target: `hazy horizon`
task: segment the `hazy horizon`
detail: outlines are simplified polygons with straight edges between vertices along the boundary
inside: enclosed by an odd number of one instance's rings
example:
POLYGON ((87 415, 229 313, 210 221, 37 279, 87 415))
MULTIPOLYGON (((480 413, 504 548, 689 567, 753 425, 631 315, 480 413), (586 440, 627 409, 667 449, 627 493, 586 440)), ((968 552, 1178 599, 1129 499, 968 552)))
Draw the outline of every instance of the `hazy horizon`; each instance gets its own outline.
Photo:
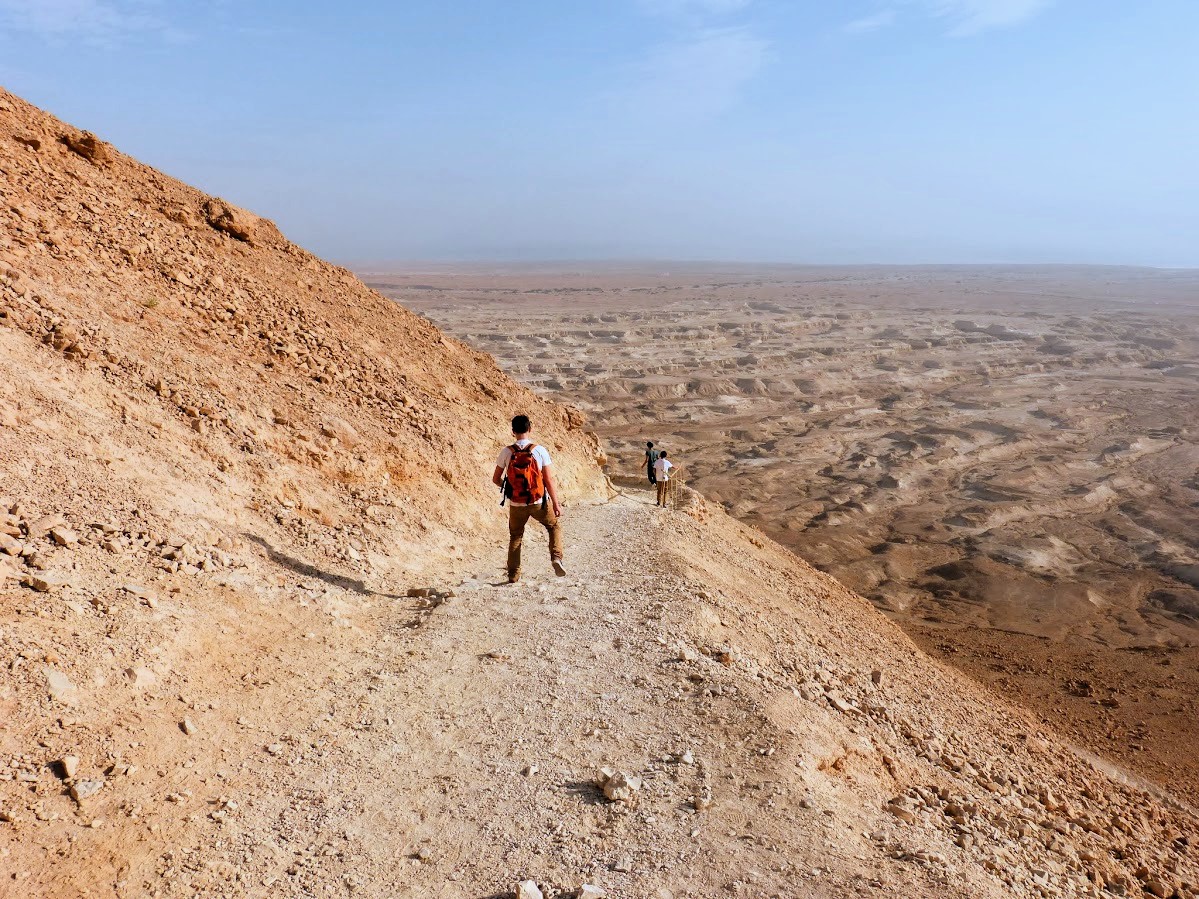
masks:
POLYGON ((774 259, 750 260, 727 259, 630 257, 605 258, 536 258, 518 259, 503 257, 490 258, 394 259, 334 259, 335 263, 356 271, 401 272, 420 266, 431 266, 448 270, 487 266, 512 267, 518 270, 545 267, 586 266, 629 268, 667 265, 689 267, 705 270, 720 268, 742 268, 751 270, 775 268, 863 270, 868 269, 894 270, 913 269, 993 269, 997 270, 1046 269, 1090 269, 1141 270, 1149 272, 1164 272, 1199 273, 1199 266, 1168 266, 1119 263, 1059 262, 857 262, 853 263, 811 262, 793 262, 774 259))
POLYGON ((1199 96, 1199 4, 1173 0, 1133 6, 1114 0, 856 0, 840 4, 770 0, 614 0, 563 5, 538 0, 514 6, 467 0, 451 7, 422 0, 399 5, 370 0, 340 10, 316 1, 172 4, 162 0, 0 0, 0 84, 161 170, 274 219, 291 239, 323 255, 343 260, 402 259, 430 262, 669 260, 818 265, 1099 264, 1167 268, 1199 268, 1199 124, 1192 114, 1199 96))

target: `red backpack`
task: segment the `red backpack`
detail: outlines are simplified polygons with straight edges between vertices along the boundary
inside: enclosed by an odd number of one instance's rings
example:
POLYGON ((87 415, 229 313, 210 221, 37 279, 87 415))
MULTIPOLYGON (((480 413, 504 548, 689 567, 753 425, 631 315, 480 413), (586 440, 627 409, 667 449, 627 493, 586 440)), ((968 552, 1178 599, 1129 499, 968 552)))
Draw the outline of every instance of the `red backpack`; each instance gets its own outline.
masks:
POLYGON ((545 494, 543 475, 540 466, 533 455, 536 445, 530 444, 522 448, 515 444, 510 447, 512 454, 507 470, 507 486, 506 495, 514 504, 525 505, 532 505, 541 501, 545 494))

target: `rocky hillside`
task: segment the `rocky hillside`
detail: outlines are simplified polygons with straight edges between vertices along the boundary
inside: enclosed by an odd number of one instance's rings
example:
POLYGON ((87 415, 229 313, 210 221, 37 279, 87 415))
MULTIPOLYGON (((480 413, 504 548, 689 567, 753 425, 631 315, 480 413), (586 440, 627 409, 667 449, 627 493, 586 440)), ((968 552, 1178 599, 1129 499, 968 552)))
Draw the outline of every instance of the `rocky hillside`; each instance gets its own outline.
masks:
POLYGON ((532 398, 475 353, 286 241, 270 223, 172 181, 8 95, 0 95, 0 625, 0 897, 486 897, 959 896, 1198 896, 1194 812, 1074 749, 1037 721, 926 657, 862 599, 694 495, 677 510, 653 510, 641 495, 610 497, 579 415, 532 398), (566 516, 569 577, 549 577, 534 534, 524 581, 497 586, 505 527, 486 478, 514 406, 529 408, 554 452, 571 505, 566 516))
POLYGON ((161 550, 159 539, 175 534, 190 543, 180 566, 219 565, 244 532, 278 544, 303 545, 308 553, 360 573, 402 576, 472 540, 479 515, 496 502, 488 476, 513 410, 530 409, 542 440, 554 450, 566 493, 581 499, 599 489, 596 440, 583 432, 580 415, 535 398, 499 373, 491 358, 460 343, 287 240, 271 222, 168 178, 6 93, 0 92, 0 367, 0 457, 7 475, 0 492, 36 513, 66 513, 81 538, 100 538, 117 552, 161 550), (111 533, 89 527, 102 520, 111 533))

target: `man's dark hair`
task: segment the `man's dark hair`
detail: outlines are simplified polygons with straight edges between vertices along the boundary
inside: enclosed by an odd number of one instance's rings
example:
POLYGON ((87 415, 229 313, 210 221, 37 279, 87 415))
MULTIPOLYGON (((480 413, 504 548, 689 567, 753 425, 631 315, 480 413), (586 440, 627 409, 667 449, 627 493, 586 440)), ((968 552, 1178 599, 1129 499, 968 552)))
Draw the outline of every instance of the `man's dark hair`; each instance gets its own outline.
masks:
POLYGON ((522 414, 515 416, 512 420, 511 425, 513 434, 521 434, 528 433, 531 429, 531 422, 529 416, 522 414))
POLYGON ((667 451, 663 450, 660 454, 660 458, 667 458, 668 456, 667 451))
POLYGON ((653 441, 647 441, 647 447, 648 447, 652 448, 654 445, 653 441))

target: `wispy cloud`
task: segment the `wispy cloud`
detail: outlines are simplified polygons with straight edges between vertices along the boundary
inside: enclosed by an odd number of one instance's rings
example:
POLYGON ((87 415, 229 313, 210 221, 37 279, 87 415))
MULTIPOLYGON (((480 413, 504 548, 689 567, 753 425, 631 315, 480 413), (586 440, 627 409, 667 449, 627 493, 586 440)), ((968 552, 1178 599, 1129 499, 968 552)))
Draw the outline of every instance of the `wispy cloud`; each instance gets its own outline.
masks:
POLYGON ((50 39, 80 39, 93 43, 108 44, 133 34, 154 32, 161 35, 177 37, 178 33, 153 13, 154 0, 0 0, 0 29, 31 34, 50 39))
POLYGON ((653 15, 673 17, 706 17, 728 15, 746 8, 751 4, 753 0, 639 0, 640 5, 645 12, 653 15))
POLYGON ((1034 17, 1049 7, 1055 0, 889 0, 877 14, 851 21, 843 29, 850 32, 866 32, 880 29, 896 23, 903 10, 915 10, 946 23, 948 27, 947 34, 956 37, 970 36, 994 29, 1015 26, 1034 17))
POLYGON ((762 68, 768 57, 769 43, 757 35, 741 14, 749 10, 754 0, 635 0, 643 12, 666 22, 674 34, 670 39, 648 48, 643 59, 626 70, 622 79, 627 83, 610 97, 628 114, 639 120, 678 124, 709 119, 734 106, 744 87, 762 68))
POLYGON ((647 115, 674 120, 695 120, 708 118, 726 111, 734 105, 744 87, 762 68, 768 49, 767 42, 757 37, 747 28, 710 28, 691 33, 676 41, 657 47, 636 70, 636 85, 628 98, 635 110, 647 115))
POLYGON ((896 18, 896 11, 892 9, 887 9, 876 14, 858 19, 850 22, 843 27, 845 31, 856 33, 873 31, 892 25, 896 18))
POLYGON ((934 15, 950 22, 950 35, 965 36, 996 28, 1008 27, 1019 24, 1034 17, 1048 7, 1054 0, 920 0, 934 15))

